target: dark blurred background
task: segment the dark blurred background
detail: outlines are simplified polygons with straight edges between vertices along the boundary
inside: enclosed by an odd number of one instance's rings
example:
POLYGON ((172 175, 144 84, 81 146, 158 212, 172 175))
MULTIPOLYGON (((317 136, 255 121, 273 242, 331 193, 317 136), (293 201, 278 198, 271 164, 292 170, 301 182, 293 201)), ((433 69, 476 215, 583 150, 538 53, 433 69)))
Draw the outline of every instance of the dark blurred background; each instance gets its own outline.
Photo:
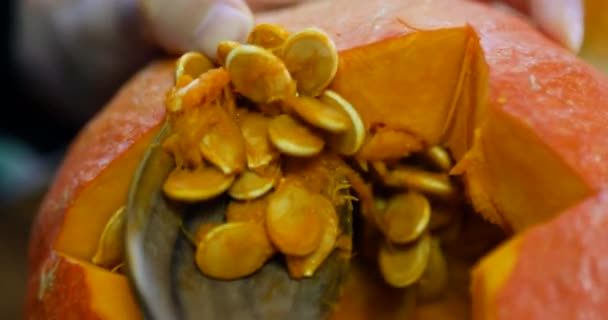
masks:
POLYGON ((41 108, 45 102, 29 90, 26 81, 20 76, 12 56, 12 33, 15 1, 1 1, 4 6, 2 12, 3 34, 2 62, 8 75, 2 83, 3 91, 3 113, 0 117, 0 286, 0 319, 22 319, 23 296, 25 292, 27 245, 31 223, 42 196, 57 164, 67 145, 80 127, 74 123, 69 124, 61 120, 61 116, 50 112, 48 108, 41 108))

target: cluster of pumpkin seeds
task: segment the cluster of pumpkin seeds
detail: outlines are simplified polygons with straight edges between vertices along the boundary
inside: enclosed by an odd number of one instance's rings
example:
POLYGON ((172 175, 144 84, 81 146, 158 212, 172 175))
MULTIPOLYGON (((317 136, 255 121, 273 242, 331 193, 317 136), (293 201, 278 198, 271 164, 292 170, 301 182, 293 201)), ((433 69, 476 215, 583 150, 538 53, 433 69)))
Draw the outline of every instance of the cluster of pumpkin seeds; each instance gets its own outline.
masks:
POLYGON ((285 157, 313 157, 328 149, 343 155, 354 155, 363 143, 365 131, 362 120, 353 106, 337 93, 327 89, 337 72, 338 56, 335 46, 328 36, 320 30, 311 28, 292 34, 276 25, 259 25, 252 31, 246 44, 226 41, 219 44, 216 64, 199 53, 189 52, 179 58, 176 65, 176 85, 168 95, 167 104, 173 132, 163 145, 175 157, 176 166, 163 185, 164 193, 173 200, 188 202, 204 201, 226 193, 233 199, 227 208, 225 224, 202 224, 193 238, 197 247, 195 259, 200 270, 209 276, 221 279, 233 279, 246 276, 258 270, 270 257, 279 252, 285 256, 290 275, 295 278, 310 277, 336 247, 340 233, 335 207, 326 195, 309 190, 301 180, 282 176, 281 159, 285 157))
MULTIPOLYGON (((362 120, 354 107, 337 93, 327 89, 338 69, 338 55, 332 40, 322 31, 312 28, 291 34, 279 26, 264 24, 256 27, 245 44, 228 41, 219 44, 215 63, 199 53, 189 52, 179 58, 176 65, 176 85, 167 96, 167 108, 174 133, 162 145, 175 157, 176 167, 166 180, 163 189, 168 198, 185 202, 204 201, 226 193, 232 198, 226 212, 226 223, 201 225, 192 239, 197 248, 195 259, 200 270, 207 275, 221 279, 236 279, 253 273, 278 251, 285 256, 289 272, 294 278, 310 277, 329 255, 342 242, 335 207, 326 196, 310 190, 299 180, 282 176, 281 159, 285 157, 313 157, 328 149, 351 160, 365 181, 374 181, 374 197, 360 197, 362 207, 372 208, 365 216, 362 252, 376 263, 386 283, 398 288, 416 286, 420 296, 431 298, 438 295, 447 284, 447 268, 440 242, 454 237, 458 231, 458 213, 454 209, 459 198, 459 190, 447 176, 453 164, 447 151, 437 145, 413 156, 388 162, 368 162, 355 158, 367 133, 362 120), (371 199, 372 205, 362 204, 371 199)), ((115 267, 122 262, 122 230, 124 226, 124 210, 120 209, 110 220, 103 231, 93 263, 109 268, 115 267)))
POLYGON ((365 162, 360 162, 358 166, 360 170, 377 181, 378 195, 374 195, 373 211, 367 215, 363 236, 364 256, 377 262, 381 274, 387 284, 399 288, 416 286, 420 298, 431 299, 438 296, 447 284, 448 277, 446 260, 441 249, 441 241, 453 241, 459 230, 459 217, 462 206, 459 190, 449 177, 449 172, 452 167, 452 161, 448 152, 443 148, 436 146, 406 158, 388 163, 382 162, 372 162, 371 167, 365 162))

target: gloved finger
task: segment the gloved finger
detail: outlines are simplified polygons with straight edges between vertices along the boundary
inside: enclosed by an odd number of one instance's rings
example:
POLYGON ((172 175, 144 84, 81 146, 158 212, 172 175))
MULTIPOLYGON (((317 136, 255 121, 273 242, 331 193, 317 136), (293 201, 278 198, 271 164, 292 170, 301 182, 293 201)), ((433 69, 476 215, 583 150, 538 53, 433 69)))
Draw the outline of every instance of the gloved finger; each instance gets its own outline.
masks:
POLYGON ((254 21, 251 11, 244 0, 176 0, 172 1, 160 0, 141 0, 143 14, 146 19, 148 28, 152 31, 155 41, 166 50, 173 53, 181 53, 191 50, 200 51, 211 57, 215 57, 217 44, 223 40, 244 41, 253 26, 254 21))
POLYGON ((530 7, 530 12, 532 17, 540 26, 543 30, 555 39, 574 52, 578 52, 581 48, 584 36, 584 10, 582 0, 531 0, 530 7))
POLYGON ((584 38, 584 5, 583 0, 503 0, 501 1, 493 1, 505 3, 527 15, 538 25, 541 30, 567 48, 574 52, 578 52, 582 45, 584 38))

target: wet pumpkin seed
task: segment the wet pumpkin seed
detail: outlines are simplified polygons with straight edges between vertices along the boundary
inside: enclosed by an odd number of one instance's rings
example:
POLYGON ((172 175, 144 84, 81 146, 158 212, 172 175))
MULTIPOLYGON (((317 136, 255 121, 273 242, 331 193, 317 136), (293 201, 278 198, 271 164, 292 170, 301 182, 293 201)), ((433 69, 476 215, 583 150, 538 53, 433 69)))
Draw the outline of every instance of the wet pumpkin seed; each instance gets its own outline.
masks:
POLYGON ((329 200, 320 194, 316 194, 314 202, 319 209, 320 214, 323 226, 322 236, 320 244, 318 248, 314 252, 307 256, 302 257, 296 256, 286 256, 286 262, 290 275, 294 278, 312 277, 314 273, 331 253, 335 248, 339 230, 338 225, 338 216, 333 206, 329 200))
POLYGON ((431 213, 431 207, 429 201, 421 194, 414 192, 409 192, 396 195, 390 198, 382 215, 382 229, 387 238, 393 243, 404 244, 415 240, 425 232, 429 224, 431 213))
POLYGON ((273 51, 277 51, 284 43, 289 36, 289 32, 284 28, 278 25, 272 24, 257 24, 254 28, 249 35, 247 42, 250 44, 256 45, 269 50, 273 51))
POLYGON ((242 134, 244 138, 246 151, 247 163, 248 168, 252 169, 268 165, 279 157, 279 152, 273 145, 269 138, 268 129, 271 119, 260 113, 254 112, 247 112, 239 116, 239 123, 242 134))
POLYGON ((180 79, 184 75, 190 76, 193 79, 198 77, 202 74, 211 69, 215 67, 213 64, 207 57, 200 53, 196 52, 187 52, 181 56, 176 62, 175 79, 180 79))
POLYGON ((441 249, 441 245, 439 239, 435 238, 432 238, 430 252, 427 266, 422 276, 418 281, 417 292, 419 297, 425 300, 428 300, 436 298, 441 294, 447 285, 448 279, 447 263, 441 249))
POLYGON ((431 251, 431 235, 425 234, 417 241, 410 245, 403 246, 392 244, 388 241, 384 241, 380 246, 378 257, 378 262, 381 273, 385 281, 391 286, 400 288, 409 286, 418 281, 426 269, 431 251))
POLYGON ((215 197, 225 192, 232 184, 235 178, 235 175, 225 175, 217 168, 210 166, 202 166, 192 170, 180 168, 175 168, 169 175, 163 186, 163 190, 168 197, 175 200, 187 202, 193 202, 207 200, 215 197))
POLYGON ((437 173, 425 171, 405 166, 400 166, 390 171, 382 177, 383 181, 387 186, 409 188, 428 194, 444 198, 453 198, 456 194, 456 189, 450 180, 449 176, 444 173, 437 173))
POLYGON ((95 254, 92 259, 93 264, 109 269, 113 268, 121 264, 124 260, 124 238, 126 223, 126 210, 124 206, 114 212, 106 224, 99 240, 95 254))
POLYGON ((334 104, 326 104, 315 98, 305 96, 295 97, 296 96, 287 98, 283 102, 287 107, 287 108, 294 111, 297 115, 310 124, 318 128, 326 130, 335 133, 340 133, 348 130, 351 125, 351 121, 350 118, 343 108, 339 107, 334 104))
POLYGON ((320 211, 329 209, 323 208, 324 202, 316 203, 319 199, 316 194, 299 185, 296 181, 286 180, 282 182, 274 193, 270 195, 267 209, 266 222, 266 228, 273 244, 283 253, 288 255, 303 256, 309 255, 319 248, 322 239, 323 229, 323 223, 320 211))
POLYGON ((335 76, 338 66, 338 55, 334 42, 322 31, 315 28, 308 28, 299 32, 294 33, 287 38, 283 46, 282 57, 288 70, 296 81, 299 92, 304 95, 313 96, 318 96, 328 86, 335 76))
POLYGON ((232 185, 228 191, 228 193, 232 198, 240 200, 252 200, 261 197, 270 191, 274 186, 276 179, 272 176, 263 176, 249 170, 244 170, 232 185))
POLYGON ((439 146, 434 146, 424 151, 424 154, 429 161, 438 169, 444 172, 449 172, 452 167, 453 167, 453 163, 452 159, 450 155, 446 149, 439 146))
POLYGON ((316 155, 321 152, 325 143, 323 139, 311 129, 294 118, 286 114, 283 114, 272 119, 268 127, 268 134, 271 141, 276 148, 283 153, 291 156, 308 157, 316 155))
POLYGON ((349 156, 357 153, 363 144, 366 130, 362 119, 359 114, 353 106, 336 92, 329 90, 325 90, 320 98, 323 103, 333 106, 344 111, 350 118, 351 123, 348 129, 343 133, 329 134, 327 138, 329 146, 334 150, 340 154, 349 156))
POLYGON ((206 275, 214 278, 226 280, 236 279, 250 275, 262 267, 265 262, 271 257, 274 252, 273 248, 262 225, 252 222, 229 222, 213 228, 207 232, 198 244, 195 256, 195 261, 200 270, 206 275))
POLYGON ((246 152, 245 141, 239 127, 233 118, 220 105, 214 105, 209 107, 217 110, 213 113, 217 119, 207 128, 201 139, 199 146, 201 152, 205 159, 217 166, 226 175, 238 173, 242 171, 246 165, 246 152))
POLYGON ((241 45, 231 50, 226 59, 226 67, 228 71, 235 90, 255 103, 267 103, 284 99, 295 94, 295 85, 293 80, 284 63, 277 57, 265 49, 252 45, 241 45))

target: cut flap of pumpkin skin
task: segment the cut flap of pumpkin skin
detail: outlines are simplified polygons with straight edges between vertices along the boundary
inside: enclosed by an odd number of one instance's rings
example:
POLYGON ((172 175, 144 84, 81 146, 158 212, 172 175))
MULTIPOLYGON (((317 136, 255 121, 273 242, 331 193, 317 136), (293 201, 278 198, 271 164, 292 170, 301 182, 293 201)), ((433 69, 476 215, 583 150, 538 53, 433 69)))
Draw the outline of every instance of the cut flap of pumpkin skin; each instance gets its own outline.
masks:
POLYGON ((29 291, 35 292, 36 298, 28 300, 27 306, 30 318, 39 319, 112 319, 129 320, 142 318, 141 312, 132 293, 126 276, 106 270, 100 267, 53 252, 49 255, 49 259, 41 267, 40 273, 29 283, 29 291), (32 303, 40 303, 40 305, 32 305, 32 303))
POLYGON ((608 265, 605 261, 608 248, 608 236, 605 230, 608 228, 608 191, 603 191, 566 210, 559 216, 547 223, 536 226, 520 234, 480 261, 474 268, 472 288, 475 315, 475 319, 512 319, 514 315, 522 319, 575 319, 583 314, 592 319, 602 319, 608 311, 608 305, 603 297, 608 296, 608 265), (565 296, 569 300, 564 303, 565 296))

